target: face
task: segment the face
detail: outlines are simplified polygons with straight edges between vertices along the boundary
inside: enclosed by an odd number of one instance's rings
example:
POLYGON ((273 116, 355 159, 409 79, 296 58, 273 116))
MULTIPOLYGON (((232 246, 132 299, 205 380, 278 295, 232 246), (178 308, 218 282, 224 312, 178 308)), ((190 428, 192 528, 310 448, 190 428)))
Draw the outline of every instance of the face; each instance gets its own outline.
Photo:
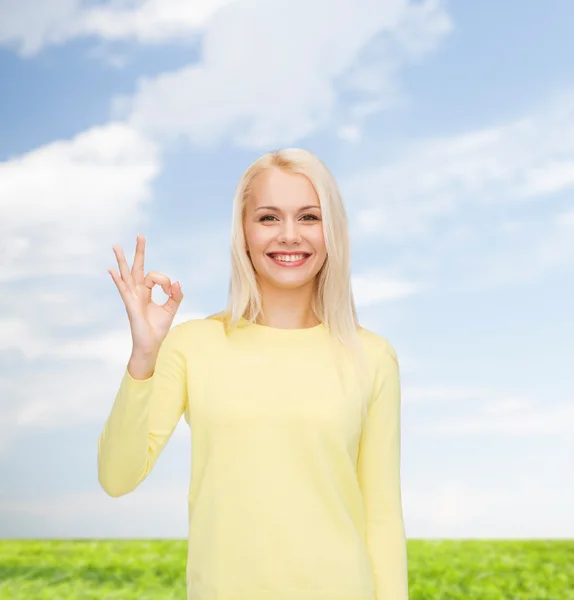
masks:
POLYGON ((249 253, 260 284, 285 289, 291 289, 303 286, 312 286, 315 278, 326 260, 327 254, 325 244, 319 198, 310 180, 305 175, 288 173, 276 168, 259 174, 254 180, 251 194, 246 203, 246 213, 244 223, 246 246, 249 253))

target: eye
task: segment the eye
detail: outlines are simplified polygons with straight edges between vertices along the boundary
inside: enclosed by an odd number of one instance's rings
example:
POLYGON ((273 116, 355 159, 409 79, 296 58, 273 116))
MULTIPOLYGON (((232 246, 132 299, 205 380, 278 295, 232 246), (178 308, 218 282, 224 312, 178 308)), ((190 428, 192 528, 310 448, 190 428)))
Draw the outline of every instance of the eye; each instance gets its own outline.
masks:
MULTIPOLYGON (((319 220, 317 216, 313 214, 307 214, 302 217, 305 220, 319 220), (306 219, 306 217, 310 217, 310 219, 306 219)), ((263 216, 257 221, 262 222, 268 220, 269 218, 274 219, 275 219, 275 215, 265 215, 263 216)))

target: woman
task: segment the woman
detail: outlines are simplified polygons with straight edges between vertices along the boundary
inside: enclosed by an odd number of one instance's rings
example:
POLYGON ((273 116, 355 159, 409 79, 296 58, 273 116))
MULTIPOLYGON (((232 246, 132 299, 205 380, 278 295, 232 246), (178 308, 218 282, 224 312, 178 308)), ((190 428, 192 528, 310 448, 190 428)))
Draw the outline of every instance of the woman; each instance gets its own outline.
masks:
POLYGON ((183 298, 181 284, 154 270, 144 276, 144 239, 139 236, 131 272, 120 248, 115 248, 120 273, 109 270, 127 309, 134 346, 110 414, 98 441, 98 473, 100 485, 115 498, 133 491, 149 474, 183 413, 192 430, 192 466, 188 499, 189 529, 186 577, 188 600, 405 600, 408 596, 407 558, 400 485, 400 385, 397 355, 388 340, 358 325, 350 282, 350 250, 345 210, 334 177, 316 156, 299 148, 267 153, 251 165, 242 176, 234 195, 230 286, 227 309, 204 319, 193 319, 170 327, 183 298), (157 283, 170 297, 162 307, 151 302, 151 290, 157 283))

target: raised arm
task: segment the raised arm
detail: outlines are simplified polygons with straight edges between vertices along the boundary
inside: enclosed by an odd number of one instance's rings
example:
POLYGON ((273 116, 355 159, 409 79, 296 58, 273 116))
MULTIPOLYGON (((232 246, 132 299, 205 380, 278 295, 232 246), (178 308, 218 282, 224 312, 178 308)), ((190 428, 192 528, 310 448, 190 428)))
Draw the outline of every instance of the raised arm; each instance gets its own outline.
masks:
POLYGON ((133 490, 148 475, 176 426, 184 410, 186 399, 186 369, 181 340, 186 331, 182 324, 172 328, 172 323, 184 297, 179 282, 172 284, 170 278, 154 270, 144 274, 145 237, 138 235, 133 265, 131 270, 119 245, 113 247, 118 263, 119 273, 112 269, 108 269, 124 303, 129 320, 133 344, 132 354, 124 374, 111 411, 98 440, 98 477, 101 487, 111 496, 122 496, 133 490), (169 298, 162 306, 152 301, 152 290, 155 285, 160 285, 169 298))
POLYGON ((187 400, 186 363, 182 348, 181 337, 185 333, 183 322, 169 331, 158 352, 153 373, 148 379, 134 379, 126 368, 110 413, 98 440, 98 480, 105 492, 112 497, 122 496, 134 490, 149 474, 183 414, 187 400))
POLYGON ((376 595, 376 600, 408 600, 407 545, 403 518, 400 469, 400 417, 401 395, 399 367, 395 349, 386 341, 386 348, 382 353, 376 378, 374 396, 366 418, 361 438, 358 463, 358 477, 363 496, 367 523, 367 544, 374 572, 376 595))

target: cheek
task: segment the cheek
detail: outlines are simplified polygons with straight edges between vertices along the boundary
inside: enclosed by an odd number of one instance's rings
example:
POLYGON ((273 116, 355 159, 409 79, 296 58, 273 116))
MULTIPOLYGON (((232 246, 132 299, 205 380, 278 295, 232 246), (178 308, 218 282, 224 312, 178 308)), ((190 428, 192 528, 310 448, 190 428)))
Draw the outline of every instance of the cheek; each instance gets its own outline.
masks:
POLYGON ((245 231, 246 242, 249 248, 253 250, 262 249, 266 247, 269 242, 269 235, 266 235, 264 228, 251 228, 247 227, 245 231))
POLYGON ((313 232, 313 234, 310 238, 310 242, 312 243, 317 252, 325 253, 326 251, 325 241, 324 234, 322 228, 317 228, 317 230, 313 232))

